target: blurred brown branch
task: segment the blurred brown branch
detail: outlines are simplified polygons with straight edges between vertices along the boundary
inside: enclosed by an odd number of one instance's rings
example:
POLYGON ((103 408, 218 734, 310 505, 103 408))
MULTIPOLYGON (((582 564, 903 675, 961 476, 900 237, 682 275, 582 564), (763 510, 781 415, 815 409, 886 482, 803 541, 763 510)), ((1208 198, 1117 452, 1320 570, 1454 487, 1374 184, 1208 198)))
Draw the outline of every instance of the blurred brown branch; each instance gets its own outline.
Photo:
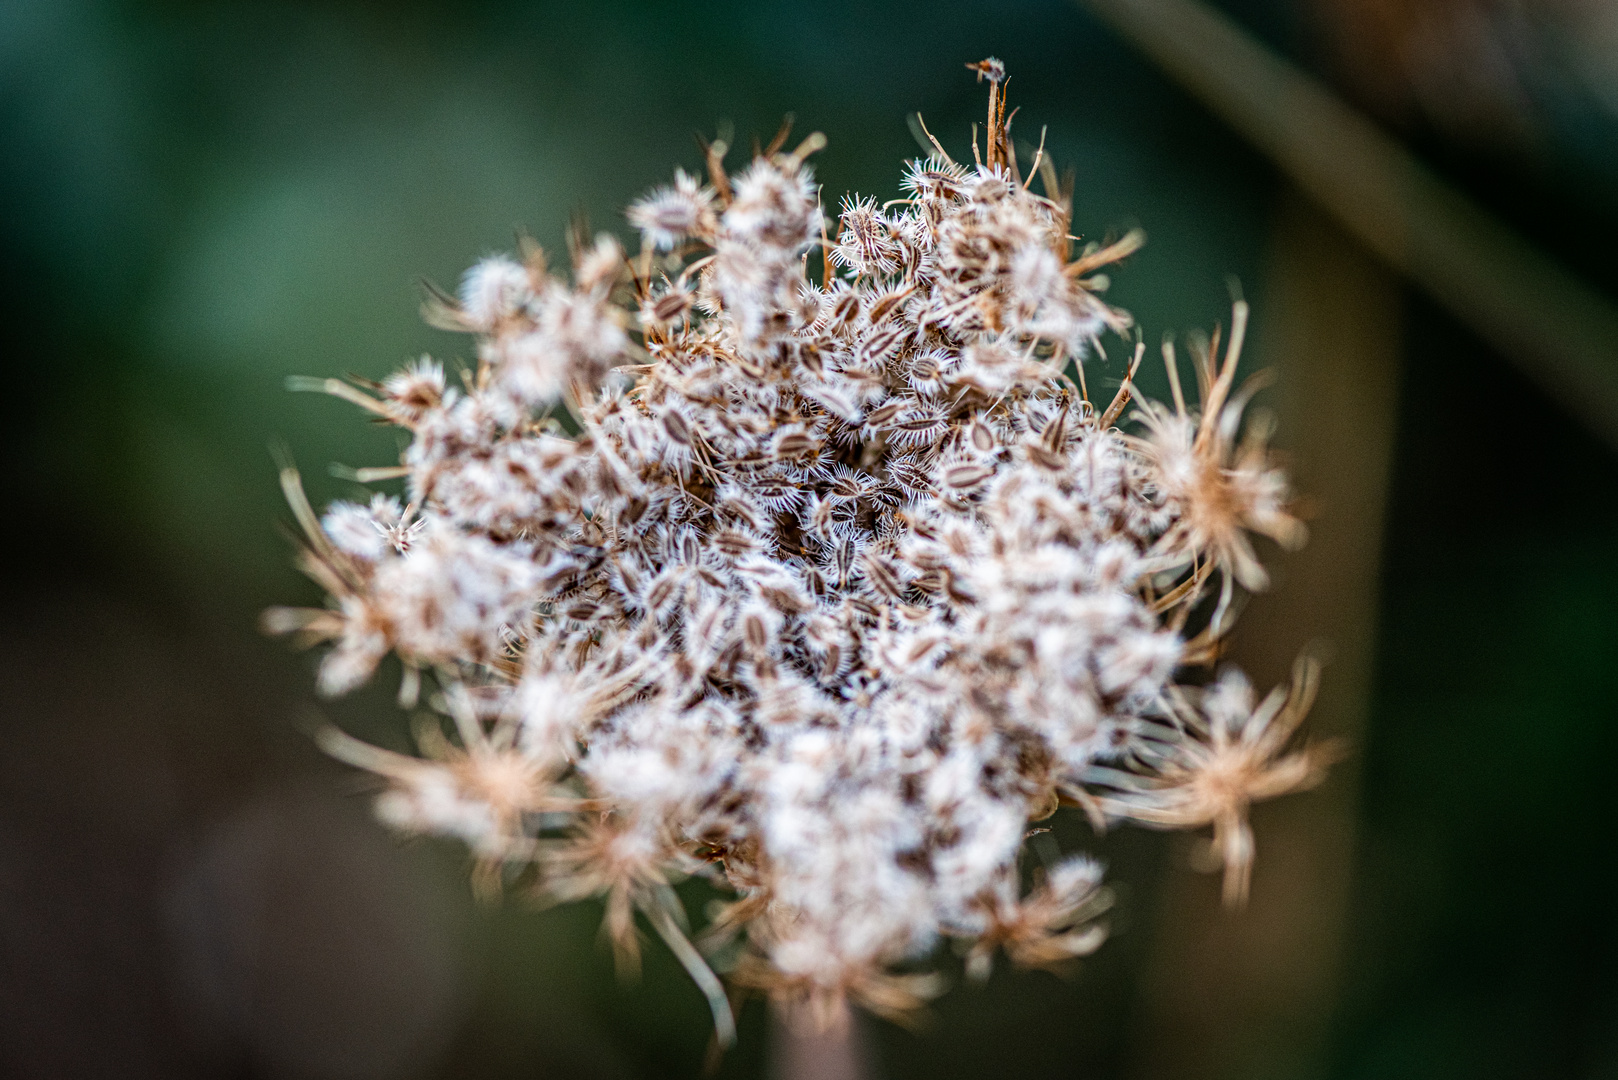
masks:
MULTIPOLYGON (((1358 751, 1363 745, 1374 674, 1379 570, 1400 383, 1401 295, 1398 279, 1316 206, 1294 191, 1280 199, 1259 294, 1258 360, 1280 373, 1273 401, 1299 487, 1317 509, 1308 546, 1275 560, 1276 588, 1252 599, 1235 636, 1232 659, 1264 686, 1285 679, 1301 638, 1322 649, 1328 662, 1319 697, 1307 723, 1311 739, 1341 738, 1358 751)), ((1318 1067, 1338 994, 1354 867, 1359 790, 1357 754, 1335 766, 1330 781, 1308 797, 1264 808, 1256 818, 1259 850, 1251 907, 1237 918, 1219 908, 1216 884, 1201 874, 1171 874, 1160 897, 1151 963, 1145 973, 1136 1078, 1308 1075, 1318 1067)))
POLYGON ((1198 0, 1081 0, 1261 151, 1362 243, 1420 285, 1604 438, 1618 444, 1618 307, 1431 173, 1405 148, 1311 77, 1265 47, 1224 15, 1198 0))

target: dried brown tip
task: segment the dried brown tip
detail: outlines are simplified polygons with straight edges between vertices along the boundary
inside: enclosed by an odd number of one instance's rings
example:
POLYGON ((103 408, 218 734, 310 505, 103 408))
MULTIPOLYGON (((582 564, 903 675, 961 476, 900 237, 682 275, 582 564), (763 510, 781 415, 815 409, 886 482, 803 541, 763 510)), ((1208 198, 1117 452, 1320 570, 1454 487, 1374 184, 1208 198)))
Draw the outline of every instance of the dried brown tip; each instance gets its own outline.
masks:
POLYGON ((975 72, 980 82, 983 78, 987 78, 993 83, 997 84, 1005 80, 1005 64, 995 57, 989 57, 977 62, 966 64, 967 69, 975 72))

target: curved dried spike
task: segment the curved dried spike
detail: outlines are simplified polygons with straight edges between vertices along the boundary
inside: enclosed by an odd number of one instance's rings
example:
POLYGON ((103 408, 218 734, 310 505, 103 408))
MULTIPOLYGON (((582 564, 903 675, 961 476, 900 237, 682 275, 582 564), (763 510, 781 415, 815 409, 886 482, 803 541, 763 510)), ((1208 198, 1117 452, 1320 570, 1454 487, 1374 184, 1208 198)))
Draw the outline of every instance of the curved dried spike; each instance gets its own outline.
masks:
POLYGON ((721 1047, 728 1048, 736 1042, 735 1019, 723 985, 662 903, 653 901, 643 903, 642 908, 652 926, 659 934, 705 996, 712 1014, 716 1037, 721 1047))

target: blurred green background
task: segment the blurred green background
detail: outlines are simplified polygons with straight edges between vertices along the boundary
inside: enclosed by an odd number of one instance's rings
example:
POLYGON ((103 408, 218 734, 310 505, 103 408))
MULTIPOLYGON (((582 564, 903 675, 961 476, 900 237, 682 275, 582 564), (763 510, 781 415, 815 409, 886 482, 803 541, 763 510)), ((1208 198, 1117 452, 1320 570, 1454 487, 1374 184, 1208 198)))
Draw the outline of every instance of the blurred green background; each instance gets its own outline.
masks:
MULTIPOLYGON (((706 1007, 670 958, 654 946, 639 984, 619 986, 589 906, 544 913, 471 901, 458 849, 393 840, 371 824, 355 778, 319 758, 305 735, 318 716, 399 746, 404 724, 380 691, 316 709, 309 662, 255 632, 263 605, 319 600, 291 568, 270 448, 288 447, 318 502, 353 490, 326 467, 391 462, 397 442, 338 401, 284 392, 288 373, 382 375, 422 352, 463 356, 468 343, 419 322, 420 278, 444 285, 523 229, 555 249, 571 212, 623 235, 622 206, 698 154, 695 132, 770 136, 786 112, 831 139, 815 168, 827 191, 895 196, 911 110, 960 155, 983 98, 961 64, 992 53, 1008 62, 1018 135, 1077 172, 1076 227, 1088 238, 1144 227, 1149 246, 1114 275, 1113 301, 1133 312, 1151 340, 1225 319, 1234 275, 1254 298, 1260 339, 1276 214, 1287 187, 1266 161, 1079 7, 1059 2, 584 4, 3 0, 0 4, 0 274, 11 415, 1 426, 9 549, 0 596, 0 1075, 24 1077, 651 1077, 699 1075, 707 1039, 706 1007)), ((1610 885, 1618 744, 1610 683, 1618 667, 1618 458, 1420 292, 1400 286, 1394 330, 1403 358, 1382 550, 1369 720, 1340 784, 1357 785, 1346 899, 1323 1023, 1265 1034, 1274 1045, 1216 1061, 1198 1057, 1199 1027, 1151 1005, 1153 981, 1165 978, 1163 889, 1190 873, 1180 840, 1141 832, 1099 838, 1066 821, 1060 841, 1107 857, 1120 895, 1112 941, 1072 979, 999 971, 986 987, 957 987, 919 1036, 872 1023, 862 1032, 874 1077, 1148 1077, 1168 1045, 1186 1077, 1618 1077, 1618 895, 1610 885)), ((1598 0, 1231 0, 1226 11, 1379 118, 1447 177, 1609 296, 1618 294, 1618 15, 1598 0)), ((772 1027, 755 1001, 720 1076, 770 1075, 772 1027)))

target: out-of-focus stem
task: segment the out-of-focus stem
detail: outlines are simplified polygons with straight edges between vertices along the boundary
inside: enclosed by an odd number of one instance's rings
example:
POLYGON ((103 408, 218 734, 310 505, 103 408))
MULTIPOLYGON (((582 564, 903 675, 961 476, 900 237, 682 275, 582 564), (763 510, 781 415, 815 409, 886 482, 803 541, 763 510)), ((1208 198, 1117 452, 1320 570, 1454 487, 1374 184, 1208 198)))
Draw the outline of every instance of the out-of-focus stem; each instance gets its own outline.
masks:
MULTIPOLYGON (((1301 552, 1267 559, 1275 571, 1275 589, 1254 598, 1235 627, 1233 658, 1263 688, 1282 682, 1301 644, 1312 641, 1326 661, 1321 691, 1303 734, 1308 738, 1342 737, 1355 749, 1364 730, 1371 689, 1381 537, 1397 406, 1401 305, 1398 280, 1313 205, 1294 194, 1282 201, 1254 319, 1258 362, 1277 371, 1278 443, 1289 453, 1298 487, 1314 507, 1310 542, 1301 552)), ((1250 902, 1244 911, 1224 910, 1213 877, 1175 871, 1161 900, 1151 964, 1146 975, 1137 1075, 1152 1078, 1314 1075, 1335 999, 1348 903, 1357 803, 1356 761, 1351 755, 1317 791, 1255 808, 1257 855, 1250 902)))
POLYGON ((1263 153, 1358 240, 1426 290, 1604 438, 1618 443, 1618 308, 1421 165, 1410 152, 1312 78, 1266 48, 1227 17, 1198 0, 1082 0, 1263 153))
POLYGON ((869 1050, 861 1036, 860 1017, 845 1006, 838 1021, 823 1029, 799 1021, 804 1018, 789 1016, 778 1008, 772 1010, 770 1080, 876 1080, 869 1050))

